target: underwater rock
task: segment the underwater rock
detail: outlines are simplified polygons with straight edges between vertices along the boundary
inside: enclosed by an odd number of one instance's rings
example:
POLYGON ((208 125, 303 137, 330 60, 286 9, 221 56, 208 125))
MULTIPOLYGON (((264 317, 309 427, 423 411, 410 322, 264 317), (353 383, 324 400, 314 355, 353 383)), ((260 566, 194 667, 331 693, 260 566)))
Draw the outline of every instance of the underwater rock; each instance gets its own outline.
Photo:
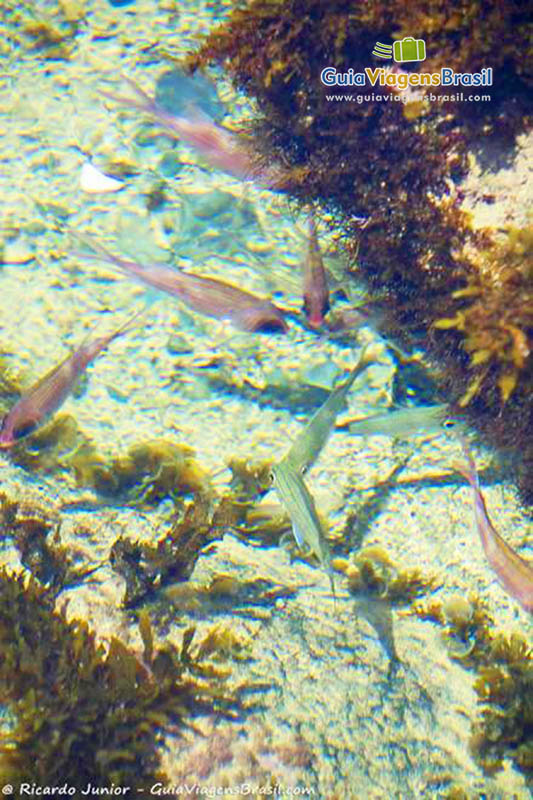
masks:
MULTIPOLYGON (((439 370, 437 380, 440 393, 488 443, 515 456, 514 473, 525 502, 533 502, 533 358, 533 278, 529 229, 521 233, 473 230, 470 216, 461 210, 456 183, 466 174, 469 147, 477 150, 492 137, 512 147, 518 133, 528 129, 533 70, 528 48, 529 21, 520 3, 439 2, 376 2, 355 7, 340 0, 325 5, 319 0, 291 0, 284 4, 255 0, 238 9, 205 38, 198 52, 186 59, 192 69, 214 64, 222 65, 235 84, 255 99, 259 112, 253 126, 253 143, 261 163, 286 165, 285 190, 303 205, 317 205, 332 213, 346 237, 348 250, 372 296, 385 298, 382 330, 402 346, 418 346, 439 370), (384 68, 372 59, 371 45, 405 36, 428 40, 428 52, 422 71, 435 72, 446 66, 458 73, 478 73, 490 63, 495 73, 490 102, 463 102, 445 86, 433 87, 441 102, 416 101, 386 80, 395 71, 383 72, 384 85, 322 85, 321 70, 334 64, 336 73, 368 75, 364 70, 384 68), (331 99, 332 92, 352 96, 352 102, 331 99), (369 220, 362 230, 360 217, 369 220)), ((413 65, 407 64, 405 75, 413 75, 413 65)))
POLYGON ((285 375, 271 374, 265 377, 265 382, 258 385, 246 376, 242 379, 236 378, 234 371, 230 364, 217 364, 213 368, 209 366, 198 369, 192 368, 191 371, 201 379, 206 381, 212 390, 232 394, 256 404, 260 407, 268 407, 282 409, 288 409, 294 413, 308 413, 315 410, 323 404, 329 395, 328 389, 301 381, 296 382, 285 375))

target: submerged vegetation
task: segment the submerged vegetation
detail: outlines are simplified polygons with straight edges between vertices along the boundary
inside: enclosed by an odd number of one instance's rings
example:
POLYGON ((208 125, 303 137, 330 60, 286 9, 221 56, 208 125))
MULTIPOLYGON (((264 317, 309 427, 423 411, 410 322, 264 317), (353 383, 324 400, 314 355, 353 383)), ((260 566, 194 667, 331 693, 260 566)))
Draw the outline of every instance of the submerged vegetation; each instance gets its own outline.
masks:
POLYGON ((466 668, 476 671, 474 686, 479 699, 480 717, 473 725, 470 747, 474 757, 487 774, 492 774, 503 768, 503 758, 510 758, 525 775, 529 784, 533 786, 533 651, 527 641, 518 634, 503 634, 494 629, 494 623, 485 607, 478 598, 453 597, 444 604, 437 603, 419 604, 413 609, 419 617, 437 622, 443 626, 443 639, 451 658, 460 662, 466 668))
MULTIPOLYGON (((67 621, 66 610, 56 611, 50 594, 32 579, 0 570, 0 702, 8 706, 14 717, 13 723, 0 729, 0 773, 4 783, 37 782, 43 785, 63 784, 83 788, 90 782, 98 786, 115 782, 134 788, 144 788, 147 781, 166 780, 159 766, 158 751, 165 731, 175 731, 191 713, 207 712, 231 715, 237 700, 226 695, 220 683, 220 673, 209 664, 204 667, 191 648, 194 630, 186 631, 181 652, 168 644, 161 648, 155 646, 149 621, 144 617, 141 628, 145 651, 142 657, 129 650, 119 639, 113 638, 107 647, 98 643, 87 623, 77 620, 67 621)), ((216 647, 216 641, 211 647, 204 644, 204 654, 216 647)))
MULTIPOLYGON (((268 184, 291 194, 302 204, 331 210, 344 232, 345 246, 378 304, 383 330, 406 349, 419 344, 440 369, 438 384, 454 412, 469 421, 489 441, 521 457, 517 471, 524 498, 533 499, 533 364, 533 226, 495 232, 474 230, 453 183, 466 174, 468 150, 480 136, 511 140, 529 124, 523 100, 533 78, 523 54, 527 45, 526 19, 518 4, 467 3, 356 4, 343 0, 254 0, 237 9, 188 61, 191 69, 222 62, 236 83, 257 99, 261 115, 250 130, 258 155, 257 174, 284 169, 283 180, 268 184), (323 66, 359 70, 370 65, 372 43, 406 35, 428 38, 427 71, 451 65, 458 71, 481 70, 487 57, 502 77, 487 105, 402 99, 402 103, 365 100, 357 86, 349 89, 361 102, 330 102, 318 77, 323 66)), ((58 515, 0 494, 0 532, 11 538, 29 575, 0 570, 0 700, 11 716, 0 727, 0 775, 4 781, 65 782, 74 787, 115 781, 140 790, 150 781, 164 781, 159 755, 165 734, 176 734, 196 712, 230 717, 241 704, 221 683, 228 673, 218 663, 251 660, 252 644, 224 622, 209 629, 199 643, 193 627, 185 629, 181 647, 156 645, 146 606, 151 601, 162 625, 179 614, 249 613, 249 607, 276 608, 299 589, 222 573, 197 586, 190 581, 196 563, 228 530, 249 545, 276 545, 292 525, 288 515, 259 501, 271 489, 272 464, 231 460, 229 488, 220 496, 190 448, 167 437, 141 442, 111 457, 102 454, 69 414, 57 414, 49 423, 13 446, 8 456, 16 465, 40 474, 66 473, 77 486, 92 489, 101 499, 146 509, 168 498, 175 504, 168 530, 149 541, 119 536, 108 555, 112 568, 125 582, 124 608, 134 610, 144 648, 140 655, 116 638, 101 644, 86 622, 71 618, 56 601, 62 590, 83 581, 101 565, 81 567, 61 541, 58 515)), ((533 654, 523 638, 495 633, 485 608, 476 600, 414 607, 416 614, 440 622, 450 656, 475 672, 481 715, 472 732, 471 752, 487 773, 495 773, 509 756, 530 781, 533 774, 533 654)), ((438 584, 417 569, 401 570, 380 547, 363 547, 350 562, 331 557, 321 518, 315 513, 314 555, 326 566, 343 572, 358 611, 373 625, 394 669, 400 662, 393 637, 393 608, 410 605, 438 584)), ((329 402, 336 395, 319 386, 293 386, 290 380, 264 386, 236 379, 232 364, 206 376, 206 383, 273 406, 305 409, 329 402)), ((23 42, 46 58, 68 58, 85 13, 76 0, 60 0, 58 14, 49 22, 16 16, 23 42)), ((292 494, 324 443, 340 407, 331 407, 326 427, 307 427, 307 442, 300 437, 288 456, 292 494)), ((0 356, 0 400, 9 407, 22 391, 0 356)), ((164 184, 158 184, 145 200, 149 212, 165 203, 164 184)), ((331 542, 333 551, 348 553, 355 541, 343 535, 331 542)), ((411 364, 412 385, 434 386, 411 364)), ((408 395, 407 369, 402 370, 405 386, 393 386, 393 397, 408 395)), ((307 749, 294 755, 307 770, 313 761, 307 749)), ((396 465, 381 487, 389 487, 403 465, 396 465)), ((392 99, 402 93, 389 85, 378 89, 392 99)), ((315 507, 310 493, 300 496, 315 507)))
POLYGON ((99 567, 82 568, 75 565, 68 550, 60 542, 60 520, 50 507, 42 507, 29 500, 12 499, 4 493, 0 493, 0 534, 4 537, 12 537, 20 556, 21 563, 41 585, 47 588, 52 596, 56 596, 64 589, 81 583, 99 567))
POLYGON ((394 563, 388 554, 383 548, 376 546, 367 546, 357 552, 352 563, 342 559, 333 560, 333 566, 343 572, 348 580, 348 591, 355 596, 362 594, 386 600, 392 605, 408 605, 421 596, 437 588, 437 580, 433 577, 425 577, 419 568, 402 570, 394 563))
POLYGON ((14 463, 34 472, 45 474, 62 473, 72 474, 78 487, 92 488, 105 499, 116 499, 125 504, 141 506, 153 506, 167 497, 176 499, 183 494, 197 494, 209 496, 211 489, 209 476, 199 465, 191 448, 162 438, 144 442, 131 446, 126 453, 115 456, 108 460, 104 459, 92 442, 79 427, 74 417, 66 414, 58 414, 41 429, 17 444, 10 450, 10 457, 14 463))
POLYGON ((125 538, 118 539, 112 547, 110 558, 113 569, 125 579, 126 585, 124 603, 125 607, 133 607, 160 588, 170 582, 187 580, 190 576, 201 552, 209 543, 222 537, 223 529, 217 522, 217 514, 210 508, 210 504, 204 500, 198 499, 187 505, 182 515, 177 509, 174 521, 169 531, 160 539, 153 544, 135 542, 125 538))
POLYGON ((389 659, 389 678, 393 675, 401 662, 396 649, 392 609, 400 606, 411 605, 415 599, 434 590, 437 586, 437 580, 432 577, 426 578, 419 569, 400 570, 384 549, 378 546, 368 546, 357 552, 352 562, 338 558, 333 560, 332 566, 346 575, 348 592, 356 599, 356 613, 362 615, 374 629, 383 648, 389 659))
POLYGON ((460 195, 454 184, 466 174, 468 148, 476 149, 489 138, 510 147, 517 134, 530 127, 528 96, 532 88, 529 20, 519 3, 454 2, 374 3, 355 7, 345 0, 324 5, 320 0, 279 2, 253 0, 208 35, 198 51, 187 60, 192 71, 215 63, 223 65, 230 78, 256 100, 259 112, 250 132, 263 163, 283 163, 288 175, 284 187, 302 204, 318 204, 332 214, 345 233, 347 250, 357 259, 358 271, 373 296, 383 297, 382 328, 404 346, 421 345, 440 372, 439 385, 446 398, 488 442, 515 455, 515 471, 525 502, 533 499, 533 410, 529 401, 533 390, 532 329, 533 282, 529 228, 508 231, 506 240, 491 230, 474 230, 469 215, 460 209, 460 195), (416 99, 391 86, 322 86, 320 72, 329 65, 340 73, 384 66, 371 58, 372 46, 406 36, 424 39, 428 43, 423 72, 435 72, 445 65, 459 73, 478 72, 490 63, 495 73, 490 102, 461 102, 456 95, 463 87, 431 87, 440 102, 416 99), (330 100, 331 93, 352 96, 352 101, 330 100), (371 98, 387 94, 389 102, 371 98))

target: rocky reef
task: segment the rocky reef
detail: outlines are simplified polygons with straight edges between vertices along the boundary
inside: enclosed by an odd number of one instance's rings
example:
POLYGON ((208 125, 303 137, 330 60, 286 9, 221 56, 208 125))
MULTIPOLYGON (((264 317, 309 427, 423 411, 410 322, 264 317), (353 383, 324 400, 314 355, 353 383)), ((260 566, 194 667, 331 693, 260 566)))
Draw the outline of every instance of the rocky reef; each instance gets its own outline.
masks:
POLYGON ((533 410, 530 400, 533 387, 533 272, 531 226, 496 230, 474 227, 471 216, 462 206, 462 183, 472 154, 494 149, 511 154, 518 135, 529 130, 533 65, 529 39, 532 26, 518 3, 433 2, 356 4, 340 0, 325 5, 317 0, 253 0, 208 35, 187 63, 191 70, 222 64, 231 80, 257 103, 257 114, 247 133, 261 163, 281 163, 287 172, 282 188, 302 205, 318 205, 333 215, 358 275, 383 308, 383 332, 406 348, 420 347, 435 368, 443 395, 485 441, 505 455, 525 503, 533 503, 533 410), (475 92, 490 94, 490 101, 461 102, 469 94, 468 87, 430 87, 435 100, 398 85, 398 77, 414 73, 412 63, 383 69, 383 85, 322 85, 320 72, 327 66, 342 74, 382 69, 386 63, 371 56, 375 42, 387 44, 407 36, 426 40, 427 56, 420 71, 434 73, 447 66, 456 73, 479 73, 482 68, 493 67, 493 85, 475 92))

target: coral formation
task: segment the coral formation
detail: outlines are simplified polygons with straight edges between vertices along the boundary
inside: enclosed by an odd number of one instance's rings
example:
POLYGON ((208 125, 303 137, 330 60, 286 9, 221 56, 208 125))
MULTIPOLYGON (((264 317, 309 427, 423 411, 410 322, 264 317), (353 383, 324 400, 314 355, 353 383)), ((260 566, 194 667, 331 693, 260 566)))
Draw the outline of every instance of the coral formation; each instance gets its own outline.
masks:
POLYGON ((414 610, 419 617, 437 622, 444 627, 443 636, 450 656, 476 672, 474 687, 478 695, 481 715, 473 725, 470 745, 473 756, 487 773, 491 774, 503 768, 503 758, 510 758, 525 775, 528 782, 533 783, 533 651, 525 639, 517 634, 503 634, 495 631, 493 621, 483 604, 476 597, 462 598, 451 598, 443 605, 436 603, 417 605, 414 610))
POLYGON ((527 252, 530 232, 510 231, 505 242, 491 232, 473 230, 469 215, 460 209, 460 194, 453 184, 465 174, 468 148, 477 149, 490 136, 509 143, 530 124, 527 101, 533 80, 529 21, 518 3, 451 2, 377 3, 358 5, 342 0, 324 5, 320 0, 279 2, 252 0, 246 8, 235 9, 229 19, 207 36, 199 50, 187 59, 191 71, 218 62, 239 87, 255 98, 260 113, 250 130, 260 160, 284 165, 287 175, 282 187, 303 204, 317 204, 333 214, 345 234, 347 250, 357 259, 358 272, 374 296, 383 298, 383 329, 405 347, 420 345, 440 371, 440 390, 486 441, 516 455, 515 469, 524 500, 533 501, 533 412, 530 401, 533 385, 531 306, 533 279, 527 252), (443 102, 412 101, 391 86, 323 86, 320 79, 321 70, 331 65, 340 73, 376 68, 370 52, 376 41, 384 43, 405 36, 427 39, 428 54, 422 70, 432 73, 447 65, 458 73, 477 72, 490 63, 495 73, 490 102, 461 102, 444 87, 434 87, 443 102), (332 94, 352 96, 349 101, 331 99, 332 94))
POLYGON ((113 637, 107 649, 97 643, 86 623, 75 620, 67 623, 64 609, 56 613, 51 595, 32 579, 0 570, 0 702, 8 705, 15 718, 14 725, 0 731, 0 771, 3 781, 18 787, 22 781, 44 785, 66 784, 81 789, 88 785, 107 786, 114 782, 135 788, 144 788, 147 782, 166 779, 160 770, 157 750, 164 730, 172 729, 191 713, 213 711, 230 715, 237 701, 225 695, 214 667, 203 668, 191 651, 193 631, 186 632, 181 653, 168 644, 158 650, 154 645, 149 622, 144 618, 141 631, 145 646, 142 660, 113 637))

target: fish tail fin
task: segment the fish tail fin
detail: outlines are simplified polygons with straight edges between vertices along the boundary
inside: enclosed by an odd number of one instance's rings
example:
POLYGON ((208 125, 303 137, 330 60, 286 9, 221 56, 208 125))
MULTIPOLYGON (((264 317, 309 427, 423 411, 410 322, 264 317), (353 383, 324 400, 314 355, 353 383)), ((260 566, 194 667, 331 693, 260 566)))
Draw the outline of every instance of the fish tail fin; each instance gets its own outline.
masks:
POLYGON ((357 363, 346 380, 341 386, 337 387, 340 392, 347 393, 358 376, 362 374, 371 364, 377 363, 378 359, 376 353, 375 345, 369 344, 364 347, 357 363))
POLYGON ((99 90, 100 95, 116 102, 121 105, 154 114, 159 113, 159 107, 155 99, 142 89, 138 83, 123 73, 120 78, 126 83, 133 93, 133 97, 126 97, 103 90, 99 90))
POLYGON ((128 333, 133 329, 134 329, 138 320, 147 310, 151 304, 147 303, 124 321, 111 335, 110 333, 109 341, 113 341, 115 339, 128 333))
POLYGON ((98 256, 107 261, 115 261, 116 257, 103 245, 92 236, 86 233, 80 232, 72 229, 70 232, 72 236, 94 253, 75 253, 78 255, 89 258, 93 258, 98 256))
POLYGON ((115 255, 103 245, 93 237, 85 233, 81 233, 76 231, 70 231, 72 235, 80 241, 85 246, 91 249, 94 252, 84 252, 74 251, 73 254, 82 258, 95 261, 102 261, 111 264, 119 270, 125 275, 131 276, 133 267, 142 269, 141 265, 133 261, 129 262, 122 258, 115 255))

